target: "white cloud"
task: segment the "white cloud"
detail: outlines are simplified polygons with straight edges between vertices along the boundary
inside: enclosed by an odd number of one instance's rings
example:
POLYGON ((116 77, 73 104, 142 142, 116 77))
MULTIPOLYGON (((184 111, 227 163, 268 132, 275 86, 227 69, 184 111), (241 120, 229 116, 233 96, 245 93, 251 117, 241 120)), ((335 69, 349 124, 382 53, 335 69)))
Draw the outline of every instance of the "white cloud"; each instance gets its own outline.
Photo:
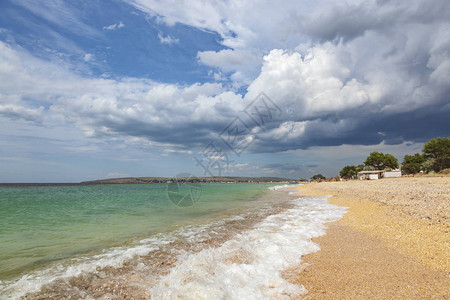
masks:
POLYGON ((83 60, 87 62, 91 61, 93 59, 94 55, 89 53, 87 53, 83 56, 83 60))
POLYGON ((108 30, 115 30, 120 29, 126 26, 122 23, 122 21, 118 22, 120 23, 115 23, 108 26, 104 26, 103 29, 108 30))
POLYGON ((40 2, 31 0, 18 0, 13 3, 19 5, 36 15, 50 22, 62 27, 71 32, 84 36, 97 37, 99 36, 99 32, 94 28, 85 24, 79 14, 81 13, 70 7, 62 0, 56 0, 40 2))
MULTIPOLYGON (((426 57, 433 54, 429 51, 436 42, 448 41, 448 19, 450 19, 450 1, 431 1, 418 0, 406 2, 402 1, 364 1, 352 0, 337 2, 329 0, 313 1, 283 1, 283 5, 273 1, 239 1, 225 2, 221 1, 179 0, 162 1, 150 0, 127 0, 131 4, 170 25, 181 23, 217 33, 221 36, 223 45, 231 48, 216 52, 212 51, 198 52, 200 63, 232 73, 231 79, 238 85, 249 84, 258 75, 262 57, 274 49, 293 51, 297 49, 319 48, 328 41, 337 45, 337 51, 331 54, 336 56, 357 81, 347 84, 341 92, 342 97, 360 87, 353 84, 365 84, 368 79, 373 83, 365 92, 376 98, 386 97, 390 99, 414 99, 406 102, 418 102, 430 93, 434 94, 431 98, 439 96, 431 89, 422 90, 417 87, 424 83, 420 77, 426 72, 426 57), (422 69, 414 71, 406 65, 415 65, 422 69)), ((432 58, 429 65, 436 73, 429 78, 436 84, 444 84, 447 70, 444 64, 434 67, 432 58)), ((401 109, 407 106, 400 103, 393 105, 394 109, 401 109)), ((361 103, 367 98, 367 94, 358 96, 361 103)), ((440 55, 433 55, 437 59, 441 59, 445 52, 440 55)), ((321 97, 329 97, 326 90, 321 97)), ((443 47, 448 50, 448 45, 444 43, 443 47)), ((412 107, 417 107, 421 104, 415 103, 412 107)))
POLYGON ((186 154, 191 155, 193 152, 190 150, 171 149, 165 149, 164 148, 162 156, 177 155, 184 155, 186 154))
POLYGON ((235 163, 237 164, 233 165, 233 167, 238 168, 240 169, 249 167, 251 165, 248 163, 235 163))
POLYGON ((2 94, 0 105, 0 114, 9 119, 21 119, 30 121, 59 123, 59 126, 71 126, 75 125, 89 137, 102 136, 120 136, 129 138, 144 137, 158 145, 165 142, 163 135, 167 134, 167 144, 186 144, 193 143, 206 137, 199 124, 210 124, 214 126, 225 123, 236 114, 235 110, 243 110, 242 96, 229 92, 225 92, 221 85, 215 83, 195 84, 188 86, 156 83, 146 79, 126 78, 120 80, 83 78, 62 67, 33 57, 23 50, 16 50, 0 41, 0 90, 2 94), (161 140, 154 139, 150 136, 161 136, 161 140), (178 143, 176 137, 179 133, 182 137, 178 143))
POLYGON ((174 44, 179 43, 179 39, 171 37, 170 35, 164 36, 160 33, 158 33, 158 37, 161 43, 164 44, 170 45, 174 44))
POLYGON ((26 107, 22 105, 18 104, 0 104, 0 115, 4 115, 11 119, 22 119, 28 121, 39 123, 42 121, 44 108, 41 106, 35 109, 26 107))
POLYGON ((280 50, 272 50, 264 59, 264 64, 258 77, 249 85, 247 98, 255 98, 262 90, 272 98, 276 99, 279 106, 289 107, 293 108, 297 119, 314 118, 329 113, 357 107, 371 101, 368 87, 351 77, 350 70, 340 62, 332 45, 326 45, 322 47, 309 48, 304 57, 299 53, 280 50))
POLYGON ((216 0, 207 2, 199 0, 171 0, 162 2, 154 0, 126 0, 132 5, 153 16, 159 16, 161 20, 169 25, 180 23, 219 33, 223 39, 223 44, 231 48, 238 50, 246 48, 265 49, 273 49, 275 44, 279 46, 290 39, 289 29, 286 23, 286 19, 296 15, 300 16, 310 11, 321 4, 316 1, 284 1, 282 6, 278 2, 253 0, 243 1, 222 1, 216 0))
POLYGON ((208 66, 220 69, 222 72, 229 73, 233 73, 232 77, 235 82, 239 82, 243 84, 250 84, 252 80, 257 74, 257 68, 254 66, 259 66, 262 61, 262 57, 261 53, 252 53, 249 51, 244 51, 225 49, 217 52, 213 51, 204 51, 198 53, 198 58, 201 63, 208 66))
MULTIPOLYGON (((450 74, 449 50, 450 46, 449 24, 444 1, 437 11, 427 2, 417 0, 407 7, 399 2, 353 1, 340 5, 331 4, 324 9, 328 1, 286 1, 283 6, 275 2, 257 3, 253 1, 235 1, 231 3, 174 0, 167 2, 135 0, 134 5, 171 25, 178 22, 219 33, 223 39, 222 43, 231 49, 198 52, 198 62, 216 69, 210 73, 221 81, 226 72, 238 84, 248 84, 248 93, 242 96, 217 83, 185 85, 157 83, 145 79, 125 78, 115 80, 84 78, 76 75, 67 68, 35 58, 22 49, 0 42, 0 110, 3 117, 39 122, 61 122, 62 126, 75 126, 91 137, 125 138, 129 140, 137 138, 146 140, 130 144, 145 148, 164 145, 175 150, 186 151, 183 147, 202 148, 205 142, 211 140, 261 92, 265 92, 283 111, 282 120, 267 125, 267 130, 255 129, 256 139, 252 145, 254 151, 277 151, 300 148, 322 143, 342 143, 354 136, 355 143, 378 143, 380 139, 405 140, 416 128, 409 131, 408 126, 383 127, 394 116, 415 110, 417 115, 436 104, 447 110, 450 74), (368 12, 372 10, 377 17, 363 18, 368 12), (419 7, 430 8, 420 15, 419 7), (351 23, 344 18, 351 16, 351 23)), ((169 44, 177 41, 173 37, 159 34, 160 42, 169 44)), ((104 27, 111 30, 123 27, 121 22, 104 27)))
POLYGON ((219 1, 204 2, 198 1, 191 1, 190 4, 186 1, 179 1, 175 0, 162 2, 158 1, 136 0, 127 1, 138 8, 152 15, 160 15, 160 19, 169 25, 173 25, 178 22, 188 24, 198 28, 211 29, 218 32, 226 29, 225 26, 221 25, 221 14, 217 9, 218 6, 226 7, 225 3, 220 5, 219 1))
POLYGON ((296 122, 288 121, 286 122, 282 122, 279 126, 272 129, 264 133, 259 134, 259 138, 260 137, 272 140, 283 140, 281 139, 289 140, 301 138, 304 133, 305 129, 308 125, 308 121, 300 122, 296 122))
POLYGON ((131 4, 150 15, 155 16, 170 26, 177 23, 181 23, 211 32, 216 32, 221 36, 223 45, 232 49, 236 54, 227 51, 199 53, 200 61, 208 65, 211 64, 217 67, 226 67, 227 61, 232 63, 229 67, 234 74, 233 79, 238 85, 246 84, 257 75, 263 55, 275 48, 295 47, 298 43, 300 34, 291 30, 292 24, 287 24, 286 19, 295 15, 299 16, 317 6, 314 1, 284 1, 282 5, 275 1, 259 1, 255 0, 226 2, 217 0, 207 2, 198 0, 191 1, 183 0, 158 1, 154 0, 126 0, 131 4))

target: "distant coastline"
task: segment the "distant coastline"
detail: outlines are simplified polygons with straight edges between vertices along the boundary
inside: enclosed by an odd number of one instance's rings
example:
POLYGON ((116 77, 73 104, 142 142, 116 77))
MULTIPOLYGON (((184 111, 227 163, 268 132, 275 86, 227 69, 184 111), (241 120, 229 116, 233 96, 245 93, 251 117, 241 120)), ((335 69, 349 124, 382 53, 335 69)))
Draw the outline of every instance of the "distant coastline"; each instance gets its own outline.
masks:
POLYGON ((116 184, 139 184, 162 183, 169 183, 174 181, 185 182, 215 183, 259 183, 285 183, 294 181, 294 179, 275 177, 246 177, 224 176, 217 176, 213 177, 187 177, 181 178, 159 177, 132 177, 120 178, 104 179, 89 181, 85 181, 77 183, 0 183, 0 187, 34 187, 57 186, 82 186, 93 185, 116 184))

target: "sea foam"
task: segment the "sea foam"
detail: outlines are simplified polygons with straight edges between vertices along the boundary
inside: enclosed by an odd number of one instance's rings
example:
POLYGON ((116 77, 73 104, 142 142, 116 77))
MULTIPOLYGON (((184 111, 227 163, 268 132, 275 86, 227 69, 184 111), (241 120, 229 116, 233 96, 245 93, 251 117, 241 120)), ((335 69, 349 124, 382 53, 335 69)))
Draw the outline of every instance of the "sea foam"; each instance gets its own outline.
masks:
POLYGON ((293 296, 306 293, 306 288, 291 283, 282 277, 282 271, 301 262, 301 256, 319 250, 319 246, 310 239, 324 234, 325 227, 324 223, 337 220, 342 217, 346 209, 327 203, 327 197, 307 197, 294 200, 294 207, 266 218, 253 229, 239 234, 218 248, 208 248, 194 254, 186 254, 180 256, 178 264, 151 290, 153 299, 289 299, 293 296))
POLYGON ((141 240, 140 243, 131 247, 116 247, 102 253, 89 257, 74 258, 70 260, 70 264, 66 265, 58 264, 44 270, 32 272, 23 276, 19 279, 15 281, 0 281, 0 299, 18 299, 29 293, 33 293, 39 291, 41 287, 54 281, 60 279, 66 279, 78 276, 82 274, 95 272, 99 268, 108 266, 115 267, 120 267, 127 260, 137 256, 147 255, 151 252, 157 250, 160 246, 172 242, 173 238, 169 237, 160 237, 156 238, 141 240))
POLYGON ((58 264, 48 269, 30 273, 13 282, 0 282, 0 299, 16 299, 28 293, 39 291, 42 286, 50 283, 57 279, 67 280, 81 274, 92 273, 105 266, 120 267, 124 262, 137 256, 147 255, 163 247, 169 247, 174 242, 181 239, 200 246, 208 239, 215 235, 216 230, 222 231, 227 229, 227 221, 244 222, 249 217, 260 215, 264 218, 251 228, 236 235, 216 248, 206 248, 195 252, 182 250, 178 252, 178 261, 166 276, 154 277, 155 281, 148 286, 154 299, 282 299, 307 292, 302 286, 292 284, 282 277, 282 271, 301 262, 301 255, 319 250, 318 245, 312 242, 311 238, 324 234, 325 223, 339 219, 345 212, 345 208, 328 204, 325 197, 307 197, 291 200, 290 208, 277 213, 270 206, 262 208, 257 212, 232 216, 225 219, 207 224, 183 227, 170 234, 162 234, 142 240, 131 246, 114 248, 92 257, 73 258, 69 264, 62 265, 58 264))

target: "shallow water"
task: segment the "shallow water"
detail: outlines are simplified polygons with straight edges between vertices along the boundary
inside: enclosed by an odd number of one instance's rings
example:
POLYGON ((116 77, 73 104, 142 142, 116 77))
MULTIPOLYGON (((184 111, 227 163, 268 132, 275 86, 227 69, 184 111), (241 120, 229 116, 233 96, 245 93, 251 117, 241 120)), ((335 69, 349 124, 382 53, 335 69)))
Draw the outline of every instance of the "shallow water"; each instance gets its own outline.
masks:
MULTIPOLYGON (((281 190, 268 193, 267 186, 255 184, 204 184, 202 198, 193 207, 181 208, 164 198, 163 185, 148 185, 77 187, 55 188, 64 200, 49 200, 43 196, 50 191, 32 192, 30 188, 17 190, 18 195, 40 194, 48 209, 44 209, 33 200, 28 200, 37 211, 34 221, 28 220, 9 224, 9 228, 20 232, 32 223, 42 225, 32 227, 31 241, 40 241, 39 246, 24 248, 18 255, 29 252, 28 262, 18 275, 11 277, 11 270, 2 273, 6 278, 0 284, 0 296, 14 298, 27 294, 27 299, 42 298, 99 298, 120 299, 124 297, 170 299, 183 295, 189 299, 207 298, 246 299, 276 298, 287 293, 296 294, 303 292, 301 288, 291 285, 277 275, 289 265, 297 263, 301 255, 318 249, 309 239, 323 233, 323 222, 336 219, 343 214, 343 210, 329 205, 323 197, 298 199, 291 193, 281 190), (273 288, 267 288, 268 278, 257 275, 263 273, 271 274, 273 288), (44 231, 47 243, 42 243, 38 235, 44 231), (108 200, 99 201, 100 195, 107 195, 108 200), (53 234, 60 239, 47 238, 53 234), (59 218, 58 209, 65 216, 59 218), (46 251, 40 252, 41 247, 46 247, 46 251), (49 224, 46 233, 44 224, 49 224)), ((19 247, 26 239, 16 232, 17 241, 10 235, 10 246, 19 247)), ((2 250, 3 257, 9 258, 10 266, 22 260, 7 255, 2 250)), ((19 209, 21 215, 34 216, 19 209)))
POLYGON ((214 219, 214 215, 230 212, 266 192, 266 186, 259 184, 203 184, 202 189, 203 194, 196 206, 180 208, 171 203, 167 196, 167 184, 146 184, 144 185, 119 185, 85 186, 9 188, 0 188, 0 280, 8 279, 55 260, 70 257, 76 254, 120 244, 130 239, 151 234, 170 231, 182 226, 214 219))

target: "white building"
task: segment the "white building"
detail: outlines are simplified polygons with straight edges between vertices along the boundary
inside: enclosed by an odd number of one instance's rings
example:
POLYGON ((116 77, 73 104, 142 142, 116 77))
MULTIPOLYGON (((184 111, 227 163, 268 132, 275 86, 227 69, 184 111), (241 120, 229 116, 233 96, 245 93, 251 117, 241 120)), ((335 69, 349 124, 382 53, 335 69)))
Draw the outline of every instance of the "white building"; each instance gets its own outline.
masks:
POLYGON ((364 171, 358 172, 358 179, 361 180, 374 180, 384 178, 391 178, 400 177, 402 176, 401 171, 401 169, 397 169, 395 170, 388 171, 384 170, 366 171, 364 171))
POLYGON ((399 169, 389 171, 385 171, 384 176, 386 178, 391 178, 400 177, 402 176, 400 167, 399 169))
POLYGON ((383 178, 384 172, 386 171, 382 170, 378 170, 374 171, 362 171, 358 172, 358 179, 361 180, 374 180, 383 178))

